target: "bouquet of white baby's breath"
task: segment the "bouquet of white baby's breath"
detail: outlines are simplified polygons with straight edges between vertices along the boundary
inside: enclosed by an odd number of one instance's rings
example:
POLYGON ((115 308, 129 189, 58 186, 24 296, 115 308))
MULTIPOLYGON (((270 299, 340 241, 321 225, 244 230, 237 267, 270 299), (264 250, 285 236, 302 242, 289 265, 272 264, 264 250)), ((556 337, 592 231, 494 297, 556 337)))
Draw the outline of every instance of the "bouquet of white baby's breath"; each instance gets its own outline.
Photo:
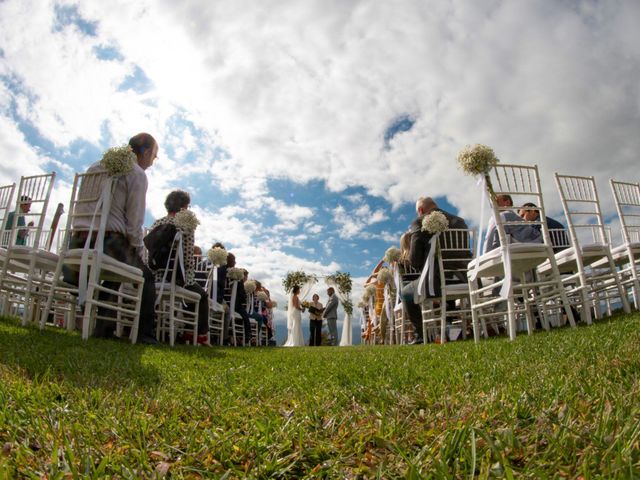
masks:
POLYGON ((436 210, 425 216, 422 221, 422 226, 421 230, 427 232, 431 234, 435 234, 443 232, 447 230, 449 223, 447 217, 441 212, 436 210))
POLYGON ((246 294, 251 294, 255 292, 257 287, 256 282, 253 280, 249 280, 245 282, 244 281, 244 286, 246 294))
POLYGON ((379 271, 377 275, 377 281, 385 285, 390 284, 393 280, 393 276, 391 272, 388 268, 383 267, 379 271))
POLYGON ((391 247, 386 250, 384 258, 385 262, 389 263, 389 264, 397 262, 400 258, 401 254, 401 250, 395 247, 391 247))
POLYGON ((187 209, 183 209, 176 213, 174 223, 177 228, 185 232, 193 232, 197 227, 200 223, 195 214, 191 211, 187 209))
POLYGON ((363 309, 364 308, 368 305, 367 304, 365 301, 360 301, 357 305, 359 309, 363 309))
POLYGON ((232 281, 242 281, 244 277, 244 273, 242 269, 235 267, 231 268, 227 271, 227 278, 232 281))
POLYGON ((106 150, 100 162, 101 166, 107 171, 110 176, 114 177, 128 174, 133 170, 137 157, 129 145, 121 145, 123 146, 113 147, 106 150))
POLYGON ((256 299, 259 301, 266 302, 268 299, 268 295, 263 291, 259 291, 256 295, 256 299))
POLYGON ((219 266, 226 265, 227 262, 228 252, 224 249, 220 247, 216 247, 209 250, 207 255, 210 262, 215 266, 219 266))
POLYGON ((278 305, 278 303, 274 300, 272 300, 271 303, 271 309, 276 309, 278 305))
POLYGON ((474 176, 488 173, 492 167, 496 165, 499 161, 496 157, 493 149, 485 145, 479 144, 475 144, 477 145, 465 147, 458 155, 457 159, 460 167, 466 174, 474 176))

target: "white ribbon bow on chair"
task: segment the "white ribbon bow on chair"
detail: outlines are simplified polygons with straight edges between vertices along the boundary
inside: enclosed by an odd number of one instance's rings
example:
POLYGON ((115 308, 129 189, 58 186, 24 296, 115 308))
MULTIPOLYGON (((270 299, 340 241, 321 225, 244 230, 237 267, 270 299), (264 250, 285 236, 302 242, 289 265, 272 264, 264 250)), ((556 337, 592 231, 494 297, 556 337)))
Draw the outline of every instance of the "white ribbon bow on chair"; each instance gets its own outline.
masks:
POLYGON ((414 294, 414 303, 418 304, 427 296, 425 288, 425 280, 428 280, 428 292, 429 296, 434 297, 435 293, 434 283, 435 259, 437 240, 440 233, 435 233, 430 240, 430 246, 429 253, 427 258, 418 283, 418 287, 414 294))

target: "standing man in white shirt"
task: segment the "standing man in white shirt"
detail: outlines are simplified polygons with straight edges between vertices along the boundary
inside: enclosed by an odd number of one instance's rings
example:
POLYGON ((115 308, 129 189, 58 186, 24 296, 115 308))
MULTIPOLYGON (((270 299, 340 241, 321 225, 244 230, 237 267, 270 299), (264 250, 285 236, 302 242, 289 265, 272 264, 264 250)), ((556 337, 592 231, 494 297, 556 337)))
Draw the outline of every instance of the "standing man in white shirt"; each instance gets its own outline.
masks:
MULTIPOLYGON (((157 343, 154 334, 155 312, 154 314, 155 292, 154 275, 142 259, 143 247, 143 225, 146 207, 146 195, 148 184, 145 170, 152 166, 158 152, 158 145, 154 137, 147 133, 140 133, 129 139, 129 145, 137 157, 133 170, 127 174, 116 178, 113 196, 104 239, 104 252, 117 260, 141 269, 144 277, 138 339, 142 343, 153 344, 157 343)), ((87 238, 90 225, 90 217, 79 217, 74 223, 69 248, 82 248, 87 238)), ((109 338, 113 336, 114 323, 96 322, 95 336, 109 338)), ((77 284, 78 272, 65 271, 65 281, 77 284)), ((87 173, 103 170, 99 160, 88 168, 87 173)), ((117 290, 120 284, 112 282, 104 282, 105 287, 117 290)), ((96 204, 87 204, 85 208, 92 212, 96 204)), ((96 231, 92 236, 95 242, 96 231)))

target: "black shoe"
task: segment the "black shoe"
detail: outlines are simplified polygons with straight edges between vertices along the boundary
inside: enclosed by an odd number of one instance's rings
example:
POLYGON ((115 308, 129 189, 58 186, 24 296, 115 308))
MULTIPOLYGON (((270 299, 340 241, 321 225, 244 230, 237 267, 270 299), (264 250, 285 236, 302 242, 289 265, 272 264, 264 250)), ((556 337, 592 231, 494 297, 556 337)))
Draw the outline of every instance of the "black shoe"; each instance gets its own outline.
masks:
POLYGON ((155 337, 149 335, 143 334, 139 341, 139 343, 147 345, 158 345, 159 343, 155 337))

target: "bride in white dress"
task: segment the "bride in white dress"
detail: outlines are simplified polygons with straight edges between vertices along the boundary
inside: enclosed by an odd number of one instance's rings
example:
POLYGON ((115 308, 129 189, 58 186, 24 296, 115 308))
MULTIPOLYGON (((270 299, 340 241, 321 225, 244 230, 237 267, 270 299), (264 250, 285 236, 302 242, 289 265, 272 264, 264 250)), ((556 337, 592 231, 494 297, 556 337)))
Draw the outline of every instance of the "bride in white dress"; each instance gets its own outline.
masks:
POLYGON ((302 331, 302 314, 303 308, 300 303, 298 295, 300 291, 300 286, 294 286, 292 292, 288 305, 287 316, 288 337, 283 346, 288 347, 305 346, 302 331))

